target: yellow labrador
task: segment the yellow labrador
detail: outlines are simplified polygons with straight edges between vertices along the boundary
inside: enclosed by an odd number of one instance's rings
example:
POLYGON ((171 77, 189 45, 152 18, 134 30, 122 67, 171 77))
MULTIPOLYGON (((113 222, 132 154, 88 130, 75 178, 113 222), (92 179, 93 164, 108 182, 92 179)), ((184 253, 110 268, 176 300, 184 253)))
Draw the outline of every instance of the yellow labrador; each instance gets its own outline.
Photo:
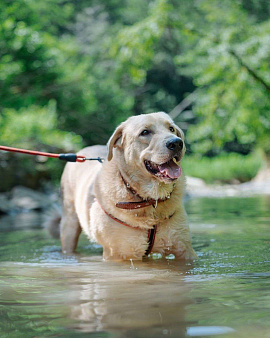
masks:
POLYGON ((106 161, 102 164, 98 162, 67 163, 62 177, 63 213, 60 225, 60 232, 63 252, 70 253, 76 249, 78 239, 82 229, 90 239, 95 241, 103 246, 103 255, 104 259, 122 260, 129 259, 137 260, 152 253, 160 253, 164 255, 173 254, 176 258, 193 259, 197 257, 191 245, 190 234, 185 211, 182 202, 185 184, 185 180, 180 167, 180 162, 185 152, 184 137, 182 130, 177 127, 168 115, 162 112, 130 117, 117 128, 108 143, 108 149, 104 146, 87 147, 78 153, 87 157, 107 157, 106 161))

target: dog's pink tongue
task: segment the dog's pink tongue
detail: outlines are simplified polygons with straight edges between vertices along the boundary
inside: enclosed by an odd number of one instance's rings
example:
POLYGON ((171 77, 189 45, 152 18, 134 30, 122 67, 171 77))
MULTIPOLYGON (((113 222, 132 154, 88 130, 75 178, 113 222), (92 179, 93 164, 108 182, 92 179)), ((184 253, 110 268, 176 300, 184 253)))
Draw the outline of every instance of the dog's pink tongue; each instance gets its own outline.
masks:
POLYGON ((180 177, 182 171, 180 166, 179 166, 172 160, 168 162, 159 166, 159 169, 161 173, 166 175, 173 179, 180 177))

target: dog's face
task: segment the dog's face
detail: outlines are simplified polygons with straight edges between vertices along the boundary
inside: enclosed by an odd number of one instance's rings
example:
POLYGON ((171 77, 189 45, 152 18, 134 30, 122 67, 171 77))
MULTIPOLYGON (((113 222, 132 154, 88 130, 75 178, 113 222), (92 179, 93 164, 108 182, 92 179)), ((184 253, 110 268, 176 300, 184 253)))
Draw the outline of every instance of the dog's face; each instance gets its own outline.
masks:
POLYGON ((175 125, 171 118, 166 114, 162 112, 136 116, 130 118, 118 127, 110 139, 108 143, 109 152, 108 157, 110 161, 113 155, 112 151, 113 147, 118 148, 114 156, 120 156, 119 161, 123 161, 127 167, 139 170, 147 176, 156 178, 158 180, 167 183, 174 181, 181 175, 180 161, 185 152, 184 135, 181 129, 175 125))

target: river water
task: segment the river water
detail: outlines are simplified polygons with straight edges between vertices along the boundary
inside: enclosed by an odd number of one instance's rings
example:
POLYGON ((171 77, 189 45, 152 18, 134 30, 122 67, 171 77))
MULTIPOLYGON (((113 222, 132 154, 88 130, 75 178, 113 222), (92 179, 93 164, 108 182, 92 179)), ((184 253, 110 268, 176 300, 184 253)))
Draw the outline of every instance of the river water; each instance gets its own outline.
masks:
POLYGON ((191 199, 186 202, 186 206, 192 231, 192 240, 199 259, 191 263, 175 261, 169 257, 163 260, 157 258, 140 262, 119 262, 115 263, 102 261, 102 250, 98 245, 90 244, 85 237, 81 236, 77 255, 65 256, 61 254, 59 241, 53 239, 42 229, 40 214, 30 213, 0 218, 0 337, 212 337, 270 337, 270 196, 247 198, 191 199))

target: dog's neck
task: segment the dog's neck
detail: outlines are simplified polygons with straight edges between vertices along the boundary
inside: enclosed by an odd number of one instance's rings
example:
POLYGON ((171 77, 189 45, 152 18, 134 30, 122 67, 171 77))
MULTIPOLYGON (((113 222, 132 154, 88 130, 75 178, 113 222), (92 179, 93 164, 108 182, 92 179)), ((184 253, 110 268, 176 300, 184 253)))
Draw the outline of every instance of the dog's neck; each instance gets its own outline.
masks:
POLYGON ((135 201, 129 202, 131 201, 123 202, 118 202, 115 204, 117 208, 133 210, 142 208, 150 206, 152 206, 155 208, 157 208, 158 203, 164 202, 170 198, 172 194, 168 195, 165 199, 148 199, 144 200, 130 185, 123 177, 120 172, 120 174, 123 182, 126 187, 127 191, 136 199, 139 198, 139 201, 135 201))
POLYGON ((127 173, 121 172, 118 168, 119 172, 119 176, 123 184, 126 188, 129 193, 138 198, 142 200, 164 200, 169 199, 175 187, 176 183, 172 182, 167 184, 162 182, 159 182, 153 178, 146 184, 141 184, 145 178, 146 177, 142 177, 138 174, 128 177, 127 173))

